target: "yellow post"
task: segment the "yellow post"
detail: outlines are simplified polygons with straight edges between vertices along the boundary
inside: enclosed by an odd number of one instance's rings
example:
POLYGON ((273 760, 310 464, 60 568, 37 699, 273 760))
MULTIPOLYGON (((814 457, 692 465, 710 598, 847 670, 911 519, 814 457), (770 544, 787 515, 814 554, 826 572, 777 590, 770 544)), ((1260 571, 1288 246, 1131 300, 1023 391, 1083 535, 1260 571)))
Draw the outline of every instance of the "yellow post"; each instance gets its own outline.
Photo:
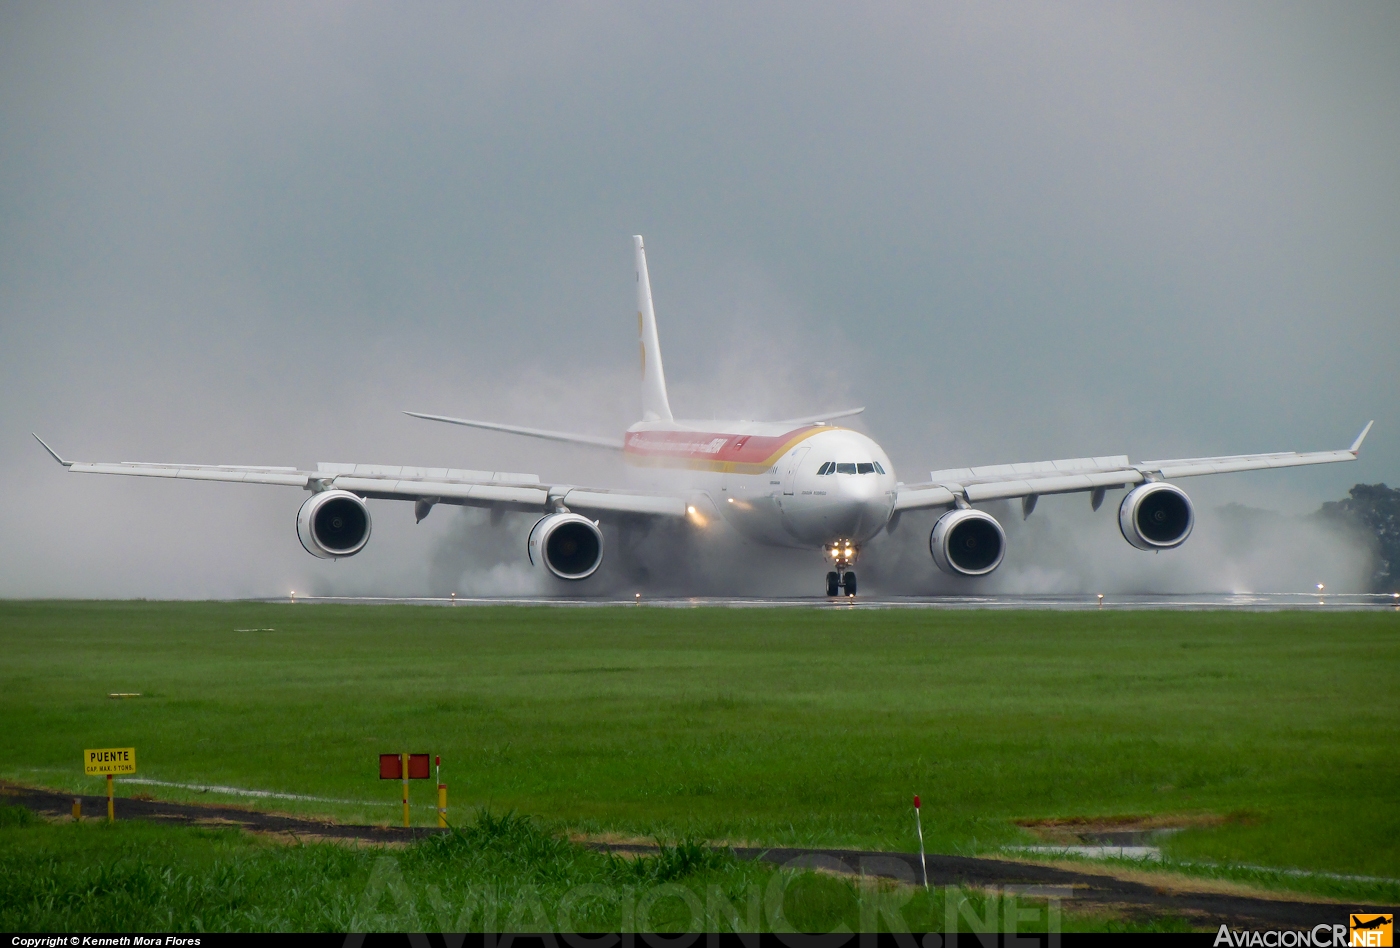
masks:
POLYGON ((409 754, 405 752, 401 754, 402 778, 403 825, 407 829, 410 825, 409 792, 409 754))
POLYGON ((73 800, 72 809, 72 818, 76 821, 81 821, 81 798, 76 796, 73 800))
POLYGON ((438 826, 441 828, 446 828, 448 824, 446 819, 447 805, 447 788, 445 784, 438 783, 438 826))
POLYGON ((106 776, 108 803, 108 821, 115 821, 114 798, 114 773, 132 774, 136 772, 136 748, 103 748, 101 749, 84 749, 84 775, 97 775, 101 774, 106 776))

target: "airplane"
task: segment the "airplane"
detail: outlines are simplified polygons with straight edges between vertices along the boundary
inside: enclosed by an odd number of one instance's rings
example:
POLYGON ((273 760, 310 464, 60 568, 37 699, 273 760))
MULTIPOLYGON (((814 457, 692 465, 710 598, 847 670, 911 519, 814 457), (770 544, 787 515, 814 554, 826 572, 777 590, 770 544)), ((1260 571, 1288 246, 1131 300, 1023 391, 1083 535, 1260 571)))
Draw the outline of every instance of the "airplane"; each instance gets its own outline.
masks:
POLYGON ((1358 930, 1378 929, 1393 923, 1393 915, 1380 915, 1372 916, 1368 921, 1362 922, 1356 920, 1365 917, 1354 913, 1351 917, 1351 927, 1358 930))
POLYGON ((771 422, 676 420, 669 404, 643 238, 633 237, 641 366, 641 419, 615 439, 418 412, 404 413, 418 418, 617 452, 649 489, 591 487, 541 481, 537 475, 464 469, 321 463, 314 470, 280 467, 66 460, 35 434, 41 445, 68 471, 288 486, 311 492, 296 514, 297 535, 308 554, 333 561, 363 551, 372 534, 369 500, 411 500, 419 522, 439 503, 529 512, 539 516, 525 538, 530 564, 562 580, 581 583, 596 573, 604 559, 603 519, 662 518, 700 529, 720 517, 751 541, 764 545, 822 551, 828 563, 826 596, 855 596, 859 585, 854 566, 862 549, 913 509, 943 510, 928 539, 935 567, 953 576, 986 577, 1004 561, 1007 536, 998 520, 974 504, 1020 498, 1023 517, 1029 517, 1041 495, 1088 492, 1097 511, 1109 489, 1129 489, 1117 512, 1122 537, 1137 550, 1160 551, 1180 547, 1192 533, 1196 515, 1188 495, 1173 481, 1185 477, 1356 460, 1370 422, 1347 449, 1132 462, 1121 455, 937 470, 918 483, 899 482, 889 457, 871 437, 831 423, 864 411, 860 407, 771 422))

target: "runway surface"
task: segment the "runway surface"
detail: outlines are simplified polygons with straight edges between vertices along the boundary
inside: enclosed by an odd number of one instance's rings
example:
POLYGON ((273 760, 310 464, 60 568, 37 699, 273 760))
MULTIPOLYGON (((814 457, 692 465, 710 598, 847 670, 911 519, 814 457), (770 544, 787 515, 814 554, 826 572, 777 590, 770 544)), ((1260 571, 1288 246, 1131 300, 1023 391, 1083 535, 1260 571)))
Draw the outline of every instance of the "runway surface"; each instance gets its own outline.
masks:
POLYGON ((633 605, 668 608, 720 607, 725 608, 913 609, 1072 610, 1115 609, 1119 610, 1340 611, 1400 611, 1400 594, 1230 593, 1196 593, 1192 594, 1128 594, 1103 596, 1080 594, 890 597, 879 596, 770 598, 756 597, 649 597, 641 594, 623 598, 475 597, 369 597, 300 595, 239 600, 261 602, 355 604, 375 605, 402 604, 449 606, 510 605, 540 605, 564 607, 591 607, 633 605))
MULTIPOLYGON (((929 886, 1013 887, 1021 898, 1059 899, 1082 911, 1104 911, 1138 918, 1179 917, 1198 927, 1310 928, 1316 924, 1345 922, 1348 912, 1390 912, 1393 908, 1308 901, 1305 896, 1289 893, 1277 898, 1253 898, 1209 890, 1206 881, 1159 875, 1143 882, 1110 874, 1116 871, 1129 875, 1136 870, 1107 864, 1088 871, 1004 859, 928 854, 927 879, 929 886)), ((447 831, 424 827, 359 826, 261 812, 228 806, 169 803, 147 799, 117 798, 117 818, 207 826, 226 826, 306 840, 319 839, 358 840, 371 843, 401 843, 447 831)), ((808 848, 734 849, 739 859, 758 859, 787 867, 894 879, 914 886, 923 882, 923 869, 918 854, 808 848)), ((69 817, 74 795, 0 781, 0 800, 52 817, 69 817)), ((655 846, 586 843, 590 848, 626 856, 644 856, 658 852, 655 846)), ((81 796, 82 813, 103 816, 106 811, 106 797, 81 796)))

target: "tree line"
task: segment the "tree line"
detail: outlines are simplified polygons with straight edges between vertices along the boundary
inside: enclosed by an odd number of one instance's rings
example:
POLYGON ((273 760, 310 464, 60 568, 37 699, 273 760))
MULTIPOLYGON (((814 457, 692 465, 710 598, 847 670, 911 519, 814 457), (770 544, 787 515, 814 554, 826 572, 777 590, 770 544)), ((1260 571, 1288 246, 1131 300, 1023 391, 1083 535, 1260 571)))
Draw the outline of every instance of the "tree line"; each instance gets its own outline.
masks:
POLYGON ((1322 519, 1339 521, 1360 529, 1372 542, 1375 566, 1372 578, 1372 590, 1376 592, 1400 592, 1400 488, 1391 488, 1382 483, 1373 485, 1359 484, 1352 487, 1347 498, 1324 503, 1318 513, 1322 519))

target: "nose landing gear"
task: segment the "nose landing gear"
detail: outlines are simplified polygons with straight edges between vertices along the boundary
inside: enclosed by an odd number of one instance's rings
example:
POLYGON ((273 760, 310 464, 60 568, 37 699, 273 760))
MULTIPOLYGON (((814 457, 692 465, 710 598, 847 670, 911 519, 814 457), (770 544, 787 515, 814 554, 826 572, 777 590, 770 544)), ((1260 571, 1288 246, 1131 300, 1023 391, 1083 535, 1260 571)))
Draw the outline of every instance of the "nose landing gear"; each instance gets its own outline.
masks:
POLYGON ((854 564, 859 551, 850 540, 834 542, 824 548, 824 552, 836 568, 827 574, 826 592, 829 597, 846 596, 855 596, 857 591, 857 578, 855 573, 848 568, 854 564))

